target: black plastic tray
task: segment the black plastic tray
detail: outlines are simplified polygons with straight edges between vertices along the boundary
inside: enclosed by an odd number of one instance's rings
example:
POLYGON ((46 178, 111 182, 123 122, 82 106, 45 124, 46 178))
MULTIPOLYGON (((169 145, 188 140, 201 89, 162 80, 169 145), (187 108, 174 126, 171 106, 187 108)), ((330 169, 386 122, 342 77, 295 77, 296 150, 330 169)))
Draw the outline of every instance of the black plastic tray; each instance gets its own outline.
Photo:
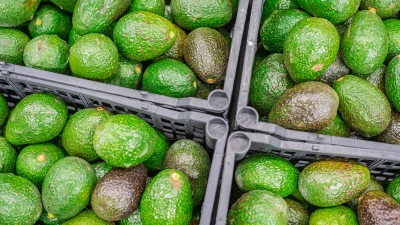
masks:
POLYGON ((243 159, 248 154, 262 152, 276 154, 289 161, 298 168, 303 168, 311 162, 320 159, 330 157, 339 157, 346 158, 357 161, 367 166, 371 173, 377 180, 384 181, 390 181, 395 175, 400 173, 400 150, 394 149, 389 150, 375 149, 366 149, 341 146, 337 146, 325 144, 316 144, 283 140, 277 138, 267 134, 245 132, 240 131, 232 133, 228 139, 222 177, 221 189, 218 206, 216 221, 216 225, 225 225, 228 211, 232 182, 234 182, 234 171, 236 163, 243 159))
POLYGON ((238 72, 237 79, 241 81, 240 86, 237 91, 238 95, 234 100, 231 114, 236 116, 230 118, 230 126, 233 131, 238 130, 254 132, 260 132, 268 134, 287 140, 299 141, 313 143, 319 143, 353 147, 371 149, 394 150, 400 151, 400 145, 393 145, 370 141, 330 136, 319 134, 292 130, 286 129, 280 126, 270 123, 259 121, 259 114, 254 108, 250 106, 249 99, 249 94, 250 82, 252 74, 254 60, 257 49, 259 26, 261 18, 264 0, 253 0, 249 23, 246 45, 245 46, 245 53, 242 73, 238 72))
POLYGON ((213 219, 213 215, 215 215, 214 205, 219 186, 221 167, 223 159, 228 132, 228 125, 226 120, 220 117, 192 111, 181 112, 168 109, 141 101, 116 95, 112 95, 102 91, 97 91, 103 87, 89 86, 93 88, 82 88, 74 83, 81 81, 65 76, 57 76, 58 80, 62 78, 67 80, 54 81, 56 78, 47 79, 47 76, 54 76, 50 73, 40 73, 36 75, 31 75, 32 69, 24 67, 15 67, 2 64, 0 68, 0 91, 6 98, 10 107, 12 107, 24 97, 30 94, 40 92, 48 92, 56 94, 64 99, 71 114, 81 109, 93 107, 101 106, 115 113, 128 113, 137 115, 154 127, 160 130, 169 138, 173 140, 182 139, 192 139, 204 145, 212 154, 212 164, 207 186, 205 198, 202 207, 201 220, 200 224, 205 225, 214 224, 213 219), (41 75, 43 79, 37 78, 41 75))

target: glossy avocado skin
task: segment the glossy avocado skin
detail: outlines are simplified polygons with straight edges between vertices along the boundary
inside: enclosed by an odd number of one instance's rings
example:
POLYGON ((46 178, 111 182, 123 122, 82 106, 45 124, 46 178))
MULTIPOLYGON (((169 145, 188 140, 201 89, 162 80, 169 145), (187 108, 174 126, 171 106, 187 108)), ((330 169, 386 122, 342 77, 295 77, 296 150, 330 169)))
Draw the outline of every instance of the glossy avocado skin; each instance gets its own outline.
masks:
POLYGON ((268 121, 288 129, 292 129, 311 132, 319 130, 330 124, 336 115, 339 103, 339 100, 337 95, 331 87, 320 82, 311 81, 299 84, 290 89, 283 94, 273 106, 268 116, 268 121))
POLYGON ((347 75, 337 80, 333 86, 334 89, 339 97, 339 111, 343 119, 350 128, 365 137, 373 137, 383 132, 388 126, 390 121, 391 111, 389 102, 384 94, 377 88, 364 79, 351 75, 347 75), (356 108, 359 110, 354 110, 356 108))
POLYGON ((393 110, 392 109, 390 122, 387 128, 380 134, 374 137, 373 139, 377 141, 386 143, 400 145, 400 115, 397 111, 393 110))
POLYGON ((368 82, 372 84, 384 93, 385 93, 385 79, 387 70, 387 66, 383 64, 377 70, 372 73, 368 74, 354 74, 354 75, 364 79, 368 81, 368 82))
POLYGON ((170 142, 168 138, 159 130, 155 129, 158 138, 156 142, 157 143, 154 154, 147 160, 143 162, 146 168, 150 171, 155 171, 162 170, 164 166, 164 161, 167 153, 170 146, 170 142))
POLYGON ((10 143, 9 145, 7 140, 5 138, 0 136, 0 173, 15 173, 15 166, 17 158, 17 153, 10 143))
MULTIPOLYGON (((75 7, 78 0, 50 0, 51 2, 63 10, 68 12, 73 13, 75 7)), ((43 0, 42 1, 43 3, 43 0)))
POLYGON ((158 57, 152 60, 155 61, 160 60, 165 58, 169 58, 178 60, 183 62, 184 60, 184 56, 183 49, 185 40, 187 37, 187 35, 185 31, 178 26, 174 24, 173 24, 176 29, 177 33, 177 37, 172 47, 168 49, 165 53, 158 57))
POLYGON ((309 225, 322 225, 326 224, 337 225, 359 225, 356 213, 351 209, 345 206, 339 205, 341 206, 336 206, 328 208, 322 208, 318 209, 311 214, 310 221, 309 225))
POLYGON ((295 0, 272 0, 268 1, 265 1, 263 7, 261 22, 261 26, 267 18, 272 14, 274 10, 283 9, 301 9, 300 7, 295 0))
POLYGON ((163 0, 132 0, 128 8, 125 13, 126 14, 136 11, 146 11, 151 12, 160 16, 164 16, 165 10, 165 1, 163 0))
POLYGON ((398 202, 394 199, 382 191, 374 190, 367 193, 360 197, 357 212, 358 217, 360 224, 382 224, 395 225, 399 223, 400 213, 400 206, 398 202))
POLYGON ((376 14, 379 16, 383 19, 388 18, 400 11, 400 1, 396 0, 392 1, 382 0, 361 0, 361 3, 359 8, 362 10, 369 10, 367 9, 373 8, 376 10, 376 14))
POLYGON ((66 220, 62 220, 55 217, 51 214, 50 214, 43 209, 42 215, 41 216, 37 222, 38 225, 62 225, 65 221, 66 220))
POLYGON ((118 67, 114 75, 107 79, 103 81, 102 82, 118 86, 123 87, 134 89, 138 88, 142 78, 143 72, 143 66, 140 62, 120 57, 119 64, 118 62, 118 67))
POLYGON ((385 64, 389 63, 392 58, 399 54, 400 54, 400 21, 397 19, 387 19, 383 21, 387 32, 388 38, 388 53, 385 62, 385 64))
POLYGON ((33 0, 29 1, 2 1, 2 12, 0 16, 0 27, 16 27, 23 24, 28 21, 32 19, 34 16, 34 14, 38 7, 41 1, 39 0, 33 0))
POLYGON ((97 182, 106 174, 111 171, 114 167, 115 166, 112 166, 103 161, 100 161, 93 164, 92 163, 92 167, 95 172, 96 178, 97 178, 97 182))
POLYGON ((72 225, 83 224, 110 225, 114 225, 114 222, 107 221, 102 219, 96 215, 93 211, 93 210, 88 209, 79 213, 79 214, 72 218, 64 222, 63 225, 72 225))
POLYGON ((339 52, 336 57, 335 62, 329 66, 321 76, 316 79, 316 81, 322 82, 332 86, 335 81, 341 77, 349 74, 349 69, 343 61, 340 52, 339 52))
POLYGON ((68 43, 69 47, 72 47, 75 42, 81 37, 83 36, 78 34, 77 34, 74 28, 73 27, 70 31, 70 33, 68 39, 68 43))
POLYGON ((302 20, 294 25, 287 35, 283 45, 284 63, 290 75, 294 82, 299 83, 308 81, 312 81, 318 78, 329 66, 335 62, 336 56, 338 54, 340 42, 338 33, 335 27, 328 21, 322 18, 310 17, 302 20), (318 51, 313 51, 313 49, 321 49, 318 51))
POLYGON ((385 87, 386 95, 389 101, 395 109, 399 112, 400 110, 400 89, 399 85, 400 79, 400 71, 399 73, 400 65, 400 56, 396 56, 389 62, 385 79, 385 87))
POLYGON ((328 207, 342 204, 361 194, 368 186, 370 179, 370 172, 365 166, 357 162, 343 159, 328 158, 326 159, 314 162, 305 167, 301 173, 300 173, 298 185, 301 195, 309 202, 314 205, 321 207, 328 207), (341 188, 336 188, 339 184, 341 188))
POLYGON ((307 225, 309 224, 310 214, 304 205, 300 204, 300 203, 288 198, 286 198, 284 199, 287 204, 289 210, 288 219, 288 225, 307 225))
POLYGON ((341 43, 341 48, 343 60, 346 64, 354 73, 363 74, 368 74, 377 70, 384 62, 388 51, 388 39, 387 32, 381 18, 373 12, 365 10, 361 10, 355 14, 350 25, 342 36, 341 43), (361 39, 365 41, 360 42, 361 39))
POLYGON ((350 135, 350 131, 351 131, 349 127, 343 120, 340 116, 341 115, 337 114, 330 124, 322 129, 317 131, 316 133, 321 134, 333 136, 344 137, 349 137, 350 135))
POLYGON ((141 220, 140 213, 140 209, 137 209, 128 217, 116 222, 117 225, 141 225, 143 224, 141 220))
POLYGON ((371 176, 370 178, 370 182, 367 188, 358 196, 354 198, 350 201, 349 200, 348 204, 353 210, 357 210, 359 199, 360 197, 369 191, 376 190, 378 190, 384 192, 384 190, 381 184, 376 179, 371 176))
POLYGON ((387 194, 391 196, 393 198, 400 204, 400 177, 397 176, 390 182, 388 187, 387 190, 387 194))
POLYGON ((2 43, 2 47, 0 49, 0 61, 2 61, 13 64, 22 65, 23 65, 23 55, 24 49, 26 45, 30 40, 30 38, 24 33, 16 29, 12 28, 0 28, 0 42, 2 43))

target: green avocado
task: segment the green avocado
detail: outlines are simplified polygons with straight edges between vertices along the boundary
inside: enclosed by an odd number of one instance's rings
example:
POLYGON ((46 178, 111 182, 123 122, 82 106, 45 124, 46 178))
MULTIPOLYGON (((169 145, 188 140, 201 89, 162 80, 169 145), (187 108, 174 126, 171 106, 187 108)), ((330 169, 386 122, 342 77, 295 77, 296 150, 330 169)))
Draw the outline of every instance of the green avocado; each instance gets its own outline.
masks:
POLYGON ((265 1, 263 6, 261 22, 260 25, 262 25, 267 18, 276 10, 283 9, 301 9, 299 5, 297 4, 296 0, 268 0, 270 1, 265 1))
POLYGON ((96 225, 113 225, 116 223, 108 221, 102 219, 93 212, 93 210, 88 209, 79 213, 79 214, 72 218, 64 222, 62 225, 87 225, 91 224, 96 225))
POLYGON ((5 123, 8 118, 9 114, 9 108, 7 100, 4 96, 5 95, 0 94, 0 126, 1 126, 5 123))
POLYGON ((93 164, 92 163, 92 168, 95 172, 97 180, 97 182, 106 174, 111 171, 114 167, 115 166, 112 166, 103 161, 100 161, 93 164))
POLYGON ((360 3, 359 8, 362 10, 368 10, 372 8, 376 9, 376 14, 379 16, 383 19, 388 18, 396 14, 400 9, 400 1, 398 0, 361 0, 361 5, 360 3))
POLYGON ((318 209, 311 214, 310 221, 309 225, 324 225, 328 224, 335 225, 356 225, 360 224, 358 222, 356 213, 351 209, 345 206, 336 206, 328 208, 324 208, 318 209))
POLYGON ((39 0, 32 0, 16 1, 2 0, 0 4, 0 27, 16 27, 23 24, 28 21, 32 19, 33 19, 35 11, 36 11, 41 1, 39 0))
POLYGON ((16 162, 17 158, 17 153, 13 147, 8 142, 5 138, 0 136, 0 173, 15 173, 16 162))
MULTIPOLYGON (((73 13, 75 7, 78 0, 50 0, 53 4, 57 6, 63 10, 68 12, 73 13)), ((43 0, 42 1, 43 3, 43 0)))
POLYGON ((376 87, 381 91, 384 93, 385 93, 385 79, 387 71, 387 69, 386 65, 382 64, 377 70, 372 73, 368 74, 357 74, 355 73, 354 75, 364 79, 376 87))
POLYGON ((346 138, 350 136, 350 131, 351 131, 349 127, 343 120, 340 116, 341 115, 337 114, 331 123, 327 126, 322 129, 315 132, 315 133, 327 135, 331 136, 346 137, 346 138))
POLYGON ((128 8, 125 13, 125 14, 130 13, 136 11, 144 11, 151 12, 160 16, 164 16, 165 10, 165 1, 163 0, 131 0, 131 2, 128 8))
POLYGON ((140 213, 140 209, 137 209, 128 217, 121 220, 116 223, 118 225, 143 225, 142 221, 141 220, 140 213))
POLYGON ((397 111, 393 110, 392 109, 390 122, 387 128, 380 134, 374 137, 373 139, 377 141, 386 143, 391 144, 400 145, 400 115, 397 111))
POLYGON ((164 165, 164 161, 167 153, 170 146, 170 142, 166 136, 159 130, 155 128, 155 131, 157 134, 156 146, 154 154, 147 160, 143 162, 146 168, 150 171, 158 171, 163 169, 164 165))
POLYGON ((398 82, 400 79, 400 55, 398 55, 391 60, 388 65, 385 80, 385 90, 387 98, 391 104, 393 108, 397 110, 399 113, 400 109, 400 86, 399 88, 398 82))
POLYGON ((159 59, 169 58, 181 61, 183 62, 184 61, 184 57, 183 50, 185 40, 187 36, 186 32, 183 30, 178 26, 174 24, 175 29, 176 27, 177 33, 177 37, 173 46, 162 55, 152 60, 154 61, 161 60, 159 59))
POLYGON ((43 209, 42 214, 38 221, 37 222, 38 225, 62 225, 65 221, 66 220, 62 220, 55 217, 50 213, 49 213, 43 209))
POLYGON ((309 225, 310 215, 308 211, 305 206, 298 202, 291 199, 286 198, 284 199, 287 204, 289 210, 288 219, 288 225, 309 225))
POLYGON ((316 79, 316 81, 322 82, 332 86, 335 81, 341 77, 349 74, 349 69, 346 65, 342 60, 342 57, 340 53, 337 54, 339 55, 337 55, 334 63, 329 66, 321 76, 316 79))
POLYGON ((399 54, 400 54, 400 20, 398 19, 386 19, 388 20, 383 20, 387 33, 388 39, 388 52, 385 61, 386 64, 394 57, 399 54))
MULTIPOLYGON (((388 187, 387 190, 387 194, 391 196, 393 198, 400 204, 400 176, 397 176, 390 182, 388 187)), ((381 191, 383 191, 382 189, 381 191)))
POLYGON ((359 199, 361 196, 370 191, 375 190, 384 191, 384 190, 381 184, 375 178, 371 176, 370 178, 370 182, 367 188, 358 196, 349 201, 348 204, 353 210, 357 210, 359 199))
POLYGON ((74 29, 73 27, 70 31, 69 37, 68 40, 68 44, 71 48, 75 42, 81 37, 83 36, 78 34, 77 34, 74 29))
POLYGON ((360 197, 359 202, 357 210, 358 219, 360 224, 398 224, 399 222, 400 208, 400 204, 394 199, 385 193, 377 190, 373 190, 368 192, 364 195, 360 197))
POLYGON ((19 65, 23 65, 23 55, 25 47, 30 40, 28 36, 24 33, 16 29, 12 28, 0 28, 0 41, 1 45, 0 52, 0 61, 3 61, 7 63, 15 64, 19 65))
POLYGON ((214 90, 218 89, 222 89, 223 85, 223 82, 216 84, 209 84, 205 83, 198 78, 196 76, 197 84, 197 89, 196 96, 194 97, 207 100, 210 93, 214 90))
POLYGON ((120 56, 118 67, 114 75, 107 79, 102 81, 102 82, 118 86, 123 87, 134 89, 137 89, 140 83, 142 78, 143 68, 142 64, 140 62, 127 59, 120 56))

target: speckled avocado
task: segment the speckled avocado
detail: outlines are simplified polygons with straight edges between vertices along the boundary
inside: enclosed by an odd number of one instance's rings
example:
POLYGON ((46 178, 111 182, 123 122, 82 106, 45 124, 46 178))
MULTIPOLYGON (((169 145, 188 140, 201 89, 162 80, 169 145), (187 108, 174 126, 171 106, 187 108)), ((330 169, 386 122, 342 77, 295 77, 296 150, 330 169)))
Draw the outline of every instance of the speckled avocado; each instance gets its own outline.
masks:
MULTIPOLYGON (((390 182, 388 187, 387 190, 387 194, 391 196, 393 198, 400 204, 400 177, 398 176, 397 176, 390 182)), ((381 191, 383 191, 382 189, 381 191)))
POLYGON ((341 115, 337 114, 330 124, 322 129, 315 132, 315 133, 328 135, 332 136, 345 137, 349 137, 350 135, 350 129, 340 116, 341 115))
POLYGON ((34 16, 34 14, 38 7, 41 1, 40 0, 20 1, 12 1, 4 0, 1 2, 0 9, 1 12, 0 17, 0 27, 16 27, 23 24, 28 21, 32 19, 34 16))
MULTIPOLYGON (((51 2, 63 10, 71 13, 73 12, 76 4, 78 0, 50 0, 51 2)), ((43 3, 43 0, 42 1, 43 3)))
POLYGON ((389 101, 393 107, 394 108, 398 111, 400 111, 400 88, 398 84, 400 80, 400 71, 399 73, 400 65, 400 55, 395 57, 389 62, 385 79, 385 89, 386 95, 389 101))
POLYGON ((349 200, 348 204, 353 210, 357 210, 359 199, 361 196, 370 191, 374 190, 378 190, 383 192, 384 190, 381 184, 376 179, 371 176, 370 178, 370 182, 367 188, 358 196, 354 198, 350 201, 349 200))
POLYGON ((98 181, 106 174, 111 171, 114 167, 115 166, 112 166, 103 161, 100 161, 93 164, 92 163, 92 167, 95 172, 97 180, 98 181))
POLYGON ((382 18, 383 19, 388 18, 399 12, 400 8, 400 1, 398 0, 386 1, 388 0, 361 0, 361 3, 359 7, 362 10, 367 10, 371 8, 377 9, 376 10, 376 14, 382 18))
POLYGON ((381 191, 374 190, 367 193, 360 197, 357 212, 358 217, 360 224, 398 224, 400 216, 400 206, 398 202, 391 197, 385 193, 381 191))
POLYGON ((316 79, 316 81, 322 82, 332 86, 335 81, 341 77, 349 74, 349 69, 346 65, 342 60, 342 57, 340 53, 338 53, 336 57, 335 62, 329 66, 321 76, 316 79))
POLYGON ((161 60, 159 59, 169 58, 178 60, 183 62, 184 60, 184 56, 183 49, 185 40, 187 36, 186 32, 183 30, 178 26, 174 24, 175 29, 176 27, 177 33, 177 37, 172 47, 167 50, 164 54, 152 60, 154 61, 161 60))
POLYGON ((0 43, 2 43, 2 47, 0 49, 0 61, 2 61, 13 64, 22 65, 23 65, 23 55, 24 49, 26 45, 30 40, 30 38, 24 33, 16 29, 12 28, 0 28, 0 43))
POLYGON ((102 81, 102 82, 118 86, 123 87, 134 89, 137 89, 141 81, 143 72, 143 66, 140 62, 123 58, 120 55, 120 61, 119 59, 118 67, 114 75, 107 79, 102 81))
POLYGON ((284 199, 287 204, 289 210, 288 217, 288 225, 308 225, 309 223, 310 215, 308 211, 305 206, 298 202, 288 198, 286 198, 284 199))
POLYGON ((68 44, 71 48, 75 42, 81 37, 83 36, 78 34, 77 34, 74 29, 73 27, 70 31, 69 37, 68 40, 68 44))
POLYGON ((117 225, 141 225, 143 224, 141 220, 140 213, 140 209, 137 209, 128 217, 116 222, 117 225))
POLYGON ((262 25, 265 20, 272 14, 274 10, 283 9, 301 9, 300 7, 295 0, 271 0, 269 1, 265 1, 263 7, 262 13, 261 24, 262 25))
POLYGON ((394 57, 399 54, 400 54, 400 20, 396 19, 388 19, 383 21, 384 24, 387 32, 388 38, 388 52, 387 56, 385 60, 385 63, 387 63, 394 57))
POLYGON ((384 93, 385 93, 385 79, 387 70, 387 66, 383 64, 377 70, 372 73, 368 74, 354 74, 354 75, 364 79, 376 87, 381 91, 384 93))
POLYGON ((311 214, 310 221, 309 225, 322 225, 329 224, 352 225, 356 225, 360 224, 358 222, 356 213, 351 209, 345 206, 334 206, 336 207, 324 208, 318 209, 311 214))
POLYGON ((8 142, 5 138, 0 136, 0 173, 15 173, 15 166, 17 158, 17 153, 15 150, 8 142))
POLYGON ((155 130, 157 134, 156 146, 154 154, 147 160, 143 162, 145 166, 149 171, 153 171, 162 170, 164 166, 164 161, 167 153, 170 146, 170 142, 166 136, 160 131, 160 130, 156 129, 155 130))
POLYGON ((151 12, 160 16, 164 16, 165 10, 165 1, 163 0, 132 0, 128 8, 125 13, 126 14, 136 11, 144 11, 151 12))
POLYGON ((93 212, 93 210, 88 209, 79 213, 79 214, 72 218, 64 222, 63 225, 86 225, 90 224, 97 225, 113 225, 116 223, 108 221, 102 219, 93 212))

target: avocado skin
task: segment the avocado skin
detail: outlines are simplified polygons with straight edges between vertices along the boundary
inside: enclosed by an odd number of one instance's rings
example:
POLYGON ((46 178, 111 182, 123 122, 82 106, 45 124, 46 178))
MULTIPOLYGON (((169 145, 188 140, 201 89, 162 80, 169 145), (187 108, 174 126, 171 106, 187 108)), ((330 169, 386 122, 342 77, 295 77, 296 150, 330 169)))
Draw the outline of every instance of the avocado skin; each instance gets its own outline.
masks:
MULTIPOLYGON (((53 4, 57 6, 63 10, 68 12, 73 13, 75 7, 78 0, 50 0, 53 4)), ((43 0, 42 1, 43 3, 43 0)))
POLYGON ((341 48, 343 60, 346 64, 354 73, 363 74, 368 74, 377 70, 384 62, 388 51, 388 39, 387 32, 381 18, 374 13, 366 10, 361 10, 355 14, 350 25, 342 36, 341 43, 341 48), (364 40, 361 42, 358 40, 364 40))
POLYGON ((128 8, 125 13, 126 14, 136 11, 146 11, 151 12, 160 16, 164 16, 165 10, 165 1, 163 0, 132 0, 128 8))
POLYGON ((368 82, 372 84, 385 94, 385 79, 387 70, 387 66, 383 64, 377 70, 370 74, 354 74, 354 75, 364 79, 368 81, 368 82))
POLYGON ((5 138, 0 136, 0 173, 15 173, 16 162, 17 158, 17 153, 13 147, 8 142, 5 138))
POLYGON ((327 84, 331 86, 333 85, 335 81, 341 77, 349 74, 349 69, 346 65, 342 60, 342 56, 341 56, 340 52, 339 52, 336 57, 335 62, 329 66, 321 76, 316 79, 316 81, 322 82, 327 84))
POLYGON ((287 205, 283 198, 269 191, 265 190, 254 190, 244 194, 233 204, 228 213, 227 222, 228 225, 256 224, 266 224, 283 225, 287 225, 288 223, 289 210, 287 205))
POLYGON ((383 19, 388 18, 399 12, 400 8, 400 1, 396 0, 392 1, 382 0, 361 0, 361 3, 359 7, 362 10, 367 10, 371 8, 373 8, 376 10, 376 14, 383 19))
POLYGON ((400 216, 400 206, 398 202, 394 199, 385 193, 377 190, 373 190, 368 192, 360 197, 358 206, 357 211, 358 218, 361 225, 368 224, 376 224, 395 225, 399 224, 400 216))
POLYGON ((41 225, 62 225, 65 221, 66 220, 62 220, 55 217, 51 214, 50 214, 43 209, 41 217, 39 219, 36 224, 41 225))
POLYGON ((310 221, 309 225, 322 225, 326 224, 337 225, 359 225, 356 213, 351 209, 345 206, 339 205, 341 206, 336 206, 328 208, 322 208, 318 209, 311 214, 310 221))
POLYGON ((3 61, 9 63, 18 65, 22 65, 24 64, 23 59, 23 55, 24 49, 27 44, 30 40, 30 38, 24 33, 16 29, 12 28, 0 28, 0 43, 2 43, 2 47, 0 49, 0 61, 3 61))
POLYGON ((271 0, 269 1, 265 1, 263 7, 261 22, 260 24, 262 25, 267 18, 275 11, 273 10, 284 9, 301 9, 300 7, 295 0, 271 0))
POLYGON ((300 174, 298 185, 301 195, 309 202, 314 205, 321 207, 329 207, 339 205, 344 203, 359 195, 367 188, 370 181, 370 172, 365 166, 357 162, 343 159, 329 158, 311 163, 304 168, 300 174), (339 184, 341 188, 337 188, 339 184))
POLYGON ((400 115, 397 111, 393 110, 392 109, 390 122, 387 128, 380 134, 374 137, 373 136, 373 140, 390 144, 393 144, 400 145, 400 115))
POLYGON ((172 47, 168 49, 165 53, 158 57, 154 59, 153 60, 153 61, 157 61, 165 58, 169 58, 177 60, 184 62, 184 56, 183 49, 185 40, 187 37, 187 35, 185 31, 183 30, 178 26, 174 24, 173 24, 177 31, 177 37, 172 47))
POLYGON ((339 79, 334 83, 333 87, 339 97, 339 111, 343 119, 350 128, 359 134, 367 138, 375 136, 383 132, 388 126, 390 121, 391 111, 389 102, 384 94, 377 88, 364 79, 352 75, 348 75, 339 79))
POLYGON ((338 33, 335 27, 328 21, 322 18, 310 17, 302 20, 294 25, 287 35, 285 39, 283 47, 284 61, 286 67, 290 75, 294 82, 299 83, 308 81, 312 81, 318 78, 329 66, 335 62, 336 56, 338 54, 340 42, 338 33), (313 49, 320 49, 320 51, 313 51, 313 49))
POLYGON ((337 114, 330 124, 322 129, 317 131, 316 132, 316 133, 321 134, 333 136, 344 137, 349 137, 350 135, 350 131, 351 131, 347 124, 346 124, 340 116, 341 115, 337 114))
POLYGON ((97 184, 92 193, 91 200, 91 205, 94 212, 103 219, 109 221, 118 221, 129 216, 131 214, 138 208, 141 198, 146 186, 147 170, 143 164, 129 168, 128 169, 116 168, 113 169, 102 177, 97 184))
POLYGON ((120 56, 118 67, 114 75, 102 81, 103 82, 105 83, 114 85, 127 88, 136 89, 138 88, 142 78, 143 70, 143 66, 140 62, 123 58, 120 56))
POLYGON ((143 224, 141 220, 140 213, 140 209, 137 209, 128 217, 116 222, 117 225, 141 225, 143 224))
POLYGON ((155 129, 156 134, 157 132, 157 138, 155 151, 153 155, 147 160, 143 162, 145 166, 149 171, 153 171, 162 170, 164 165, 164 161, 167 153, 170 146, 170 142, 166 136, 159 130, 155 129))
POLYGON ((1 10, 2 12, 0 16, 0 27, 16 27, 23 24, 28 21, 32 19, 41 1, 40 0, 20 1, 14 1, 4 0, 6 1, 2 1, 1 10))
POLYGON ((353 210, 357 210, 359 199, 360 197, 369 191, 374 190, 378 190, 383 192, 384 190, 381 184, 376 179, 371 176, 370 178, 370 182, 367 188, 358 196, 349 201, 348 204, 353 210))
POLYGON ((185 62, 193 71, 197 77, 207 84, 216 84, 221 82, 225 78, 229 56, 229 47, 225 39, 222 34, 215 30, 207 27, 202 27, 190 32, 185 41, 183 50, 185 62))
POLYGON ((339 103, 339 100, 337 95, 331 87, 320 82, 311 81, 309 82, 301 83, 286 91, 273 106, 268 116, 268 121, 288 129, 312 132, 317 131, 329 125, 336 115, 339 103))
POLYGON ((383 21, 387 32, 388 38, 388 52, 387 56, 385 60, 385 64, 389 63, 392 58, 399 54, 400 54, 400 21, 397 19, 387 19, 383 21))
POLYGON ((75 30, 74 29, 73 27, 70 31, 69 37, 68 40, 68 44, 71 48, 75 42, 81 37, 83 36, 78 34, 77 34, 75 30))
POLYGON ((298 202, 295 201, 291 199, 286 198, 284 199, 287 204, 289 210, 288 219, 288 225, 308 225, 309 223, 310 216, 308 211, 305 206, 304 206, 298 202))
POLYGON ((95 172, 96 178, 97 178, 97 182, 106 174, 111 171, 114 167, 115 166, 112 166, 103 161, 100 161, 93 164, 92 163, 92 168, 95 172))
POLYGON ((387 192, 388 196, 389 195, 393 198, 399 203, 400 203, 400 177, 398 176, 397 176, 390 182, 386 192, 387 192))
POLYGON ((386 95, 389 101, 395 109, 399 112, 400 110, 400 89, 399 85, 400 79, 400 71, 399 73, 400 65, 400 55, 395 57, 389 62, 387 69, 385 80, 385 87, 386 95))
POLYGON ((64 222, 62 225, 84 225, 88 224, 99 225, 112 225, 116 224, 114 222, 106 221, 97 216, 93 211, 93 210, 88 209, 79 213, 79 214, 72 218, 64 222))

